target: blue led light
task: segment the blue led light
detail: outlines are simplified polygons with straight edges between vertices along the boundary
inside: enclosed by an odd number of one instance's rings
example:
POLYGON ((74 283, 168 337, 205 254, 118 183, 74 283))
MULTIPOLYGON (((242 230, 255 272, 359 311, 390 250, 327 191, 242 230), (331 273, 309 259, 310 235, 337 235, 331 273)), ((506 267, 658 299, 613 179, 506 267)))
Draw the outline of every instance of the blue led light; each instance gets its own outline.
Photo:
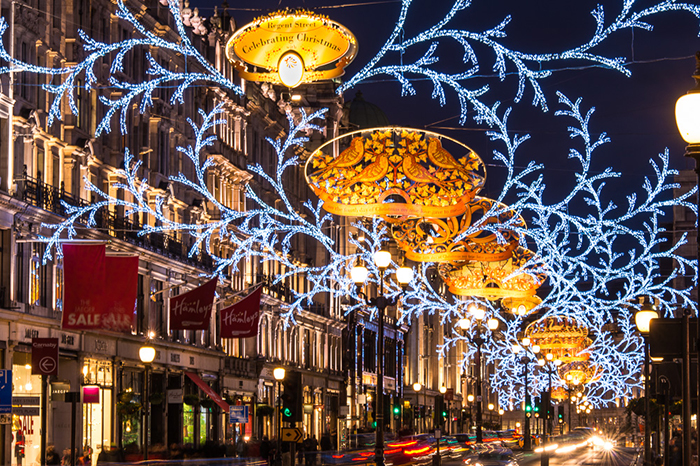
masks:
MULTIPOLYGON (((635 28, 652 29, 645 20, 664 11, 687 11, 700 18, 700 6, 667 0, 634 12, 635 1, 625 0, 621 13, 606 25, 602 6, 591 12, 598 26, 589 41, 568 50, 543 54, 530 54, 507 48, 502 43, 510 17, 481 33, 447 28, 457 13, 471 6, 469 0, 458 0, 440 22, 413 37, 403 38, 403 28, 412 0, 403 0, 396 27, 378 54, 337 90, 341 93, 374 76, 388 75, 400 82, 402 95, 417 93, 408 76, 431 79, 434 97, 444 106, 449 89, 455 93, 462 109, 460 123, 465 123, 469 106, 477 123, 488 125, 495 163, 502 165, 507 175, 496 200, 527 220, 527 230, 512 224, 489 224, 486 220, 499 215, 498 204, 461 236, 489 230, 502 240, 502 231, 510 227, 537 256, 537 264, 526 265, 546 275, 549 292, 537 309, 543 317, 565 314, 586 325, 596 337, 588 350, 596 375, 586 388, 588 399, 597 406, 607 405, 640 386, 641 341, 631 321, 640 295, 654 298, 664 316, 679 308, 697 309, 688 289, 674 289, 674 278, 697 272, 696 262, 679 257, 678 248, 687 242, 685 236, 661 250, 666 238, 660 219, 673 207, 687 208, 696 213, 694 190, 676 197, 667 151, 650 161, 656 178, 646 179, 639 193, 630 192, 624 209, 603 200, 602 192, 621 178, 615 171, 591 172, 593 151, 610 141, 605 134, 593 138, 588 128, 594 109, 583 110, 581 99, 573 101, 558 93, 561 109, 554 114, 573 123, 569 129, 574 146, 569 153, 578 177, 568 194, 556 202, 546 201, 543 165, 515 163, 516 153, 530 135, 517 135, 507 130, 511 108, 501 109, 499 103, 484 103, 490 86, 465 87, 480 69, 474 45, 484 46, 495 54, 494 71, 499 81, 514 69, 519 78, 514 100, 520 101, 527 85, 534 90, 533 105, 548 109, 540 82, 565 62, 577 61, 607 67, 627 75, 629 71, 622 59, 595 54, 593 49, 621 30, 635 28), (434 70, 443 40, 454 40, 463 47, 465 70, 452 74, 434 70), (391 53, 427 45, 425 53, 410 64, 379 65, 391 53), (661 259, 674 263, 674 270, 666 277, 658 272, 661 259), (577 213, 572 206, 587 206, 577 213)), ((97 227, 96 214, 111 205, 123 207, 125 217, 147 215, 159 226, 144 225, 140 233, 175 232, 193 237, 190 257, 203 251, 213 259, 214 273, 224 278, 238 271, 239 264, 253 258, 282 265, 272 285, 282 283, 289 277, 304 276, 308 291, 291 290, 291 300, 282 311, 287 325, 320 294, 343 299, 344 312, 351 313, 367 306, 346 271, 359 259, 369 268, 369 284, 378 285, 380 273, 371 258, 391 237, 388 225, 377 218, 353 224, 363 237, 348 237, 353 253, 341 254, 330 231, 337 231, 332 217, 323 211, 323 202, 308 200, 300 207, 289 198, 282 179, 300 160, 294 151, 308 142, 307 134, 322 128, 314 122, 324 118, 325 110, 308 114, 302 109, 289 117, 289 130, 286 138, 268 141, 278 156, 273 170, 253 163, 247 170, 260 176, 280 200, 272 206, 247 185, 248 211, 240 212, 222 205, 206 185, 207 171, 214 167, 214 159, 204 155, 215 140, 210 131, 219 123, 222 105, 207 113, 200 110, 201 125, 189 119, 195 138, 193 145, 178 148, 195 168, 193 178, 180 173, 169 180, 192 190, 220 213, 208 224, 174 222, 162 195, 150 202, 152 188, 139 175, 141 163, 126 149, 121 182, 111 185, 119 193, 113 198, 85 178, 86 187, 99 201, 81 208, 64 204, 68 218, 52 226, 44 260, 50 260, 59 240, 76 237, 80 227, 97 227), (293 260, 292 245, 297 237, 314 239, 325 256, 323 262, 312 266, 293 260), (230 245, 231 255, 223 258, 217 246, 223 241, 230 245)), ((217 71, 193 46, 181 18, 177 0, 169 0, 178 38, 170 43, 149 30, 119 1, 116 15, 132 26, 137 38, 107 44, 80 33, 87 56, 81 63, 65 68, 39 67, 10 57, 0 40, 0 58, 11 64, 0 72, 24 71, 63 79, 60 84, 43 85, 53 96, 47 123, 61 118, 62 101, 66 99, 71 112, 77 114, 76 88, 80 75, 87 91, 97 85, 96 69, 105 57, 112 57, 109 85, 120 92, 120 98, 99 97, 106 110, 95 135, 109 132, 112 118, 118 116, 122 133, 127 133, 127 113, 136 104, 142 113, 151 106, 154 93, 162 86, 176 86, 170 103, 182 103, 187 89, 196 82, 208 83, 243 95, 242 89, 217 71), (144 53, 150 66, 143 82, 131 83, 118 78, 130 53, 144 53), (184 55, 197 71, 170 72, 147 51, 153 48, 184 55)), ((407 324, 420 315, 436 315, 450 329, 464 314, 465 304, 443 291, 432 263, 419 264, 413 281, 403 294, 391 277, 398 264, 391 264, 384 277, 387 297, 401 297, 399 324, 407 324)), ((487 362, 496 362, 497 376, 491 379, 504 407, 522 399, 521 365, 510 349, 522 327, 522 316, 505 317, 496 302, 480 301, 488 316, 500 319, 502 339, 488 338, 482 350, 487 362)), ((476 331, 474 326, 465 331, 455 330, 438 349, 444 353, 476 331)), ((543 391, 546 377, 531 378, 532 395, 543 391)), ((459 362, 465 368, 474 357, 475 348, 472 344, 459 362)), ((0 18, 0 36, 8 30, 7 22, 0 18)), ((556 375, 555 387, 564 382, 556 375)))

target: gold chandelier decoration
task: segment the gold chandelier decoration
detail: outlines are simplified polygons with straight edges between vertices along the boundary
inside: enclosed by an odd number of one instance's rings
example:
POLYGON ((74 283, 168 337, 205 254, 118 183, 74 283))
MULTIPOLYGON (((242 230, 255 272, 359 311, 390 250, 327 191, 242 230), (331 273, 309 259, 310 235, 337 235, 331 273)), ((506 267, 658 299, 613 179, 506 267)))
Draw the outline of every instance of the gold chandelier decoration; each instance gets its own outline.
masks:
POLYGON ((483 162, 473 150, 457 141, 428 131, 397 127, 387 127, 351 132, 327 142, 314 152, 307 162, 305 170, 307 183, 324 202, 324 209, 331 213, 346 216, 382 216, 387 222, 397 223, 412 217, 446 218, 462 215, 467 211, 467 204, 472 201, 485 182, 485 170, 483 162), (348 146, 335 158, 332 151, 339 144, 348 146), (449 142, 450 152, 442 146, 449 142))
POLYGON ((569 316, 554 316, 544 318, 530 324, 525 330, 525 336, 529 338, 533 345, 539 345, 542 354, 552 353, 555 359, 561 360, 563 366, 574 362, 588 361, 589 355, 584 351, 593 343, 588 336, 588 328, 569 316))
POLYGON ((526 228, 525 220, 503 204, 487 198, 477 197, 468 204, 466 212, 462 216, 446 218, 411 218, 392 226, 392 236, 400 248, 405 251, 406 258, 419 262, 470 261, 502 261, 510 258, 519 241, 517 230, 526 228), (475 232, 459 240, 469 228, 477 222, 508 226, 508 228, 497 228, 498 233, 484 229, 475 232))
POLYGON ((438 265, 438 271, 452 293, 456 295, 478 297, 493 300, 504 298, 525 298, 533 296, 546 278, 545 274, 541 271, 541 265, 537 263, 536 256, 533 252, 525 248, 519 246, 512 251, 509 259, 497 261, 474 261, 459 263, 443 263, 438 265))

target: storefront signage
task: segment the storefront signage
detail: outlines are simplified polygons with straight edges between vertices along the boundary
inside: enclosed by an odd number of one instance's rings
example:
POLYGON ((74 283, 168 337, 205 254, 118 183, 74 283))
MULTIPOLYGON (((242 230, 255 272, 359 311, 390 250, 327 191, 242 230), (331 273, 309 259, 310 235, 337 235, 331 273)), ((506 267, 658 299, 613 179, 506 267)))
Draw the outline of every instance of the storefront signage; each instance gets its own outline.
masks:
POLYGON ((179 404, 183 403, 183 390, 181 389, 169 389, 171 390, 167 390, 167 402, 170 404, 179 404))
POLYGON ((0 414, 7 414, 12 412, 12 370, 2 369, 0 372, 0 414))
POLYGON ((116 340, 111 339, 102 337, 100 338, 86 335, 83 339, 84 339, 84 343, 85 351, 90 353, 94 353, 107 354, 112 355, 116 353, 116 340))
POLYGON ((80 342, 79 335, 63 332, 60 337, 60 347, 63 348, 79 350, 79 343, 80 342))
POLYGON ((100 403, 100 390, 99 386, 83 386, 83 403, 100 403))
POLYGON ((344 73, 344 68, 354 59, 357 52, 357 43, 353 34, 342 25, 309 11, 298 10, 278 12, 257 19, 239 29, 227 43, 226 52, 228 58, 244 79, 254 81, 278 83, 293 88, 300 84, 336 78, 344 73))
POLYGON ((59 346, 59 342, 58 338, 32 338, 32 367, 31 372, 33 375, 54 376, 58 376, 59 346))
POLYGON ((48 337, 49 333, 47 328, 35 327, 30 326, 22 324, 17 324, 15 328, 11 328, 11 333, 15 335, 17 340, 24 342, 31 342, 32 338, 44 337, 48 337))

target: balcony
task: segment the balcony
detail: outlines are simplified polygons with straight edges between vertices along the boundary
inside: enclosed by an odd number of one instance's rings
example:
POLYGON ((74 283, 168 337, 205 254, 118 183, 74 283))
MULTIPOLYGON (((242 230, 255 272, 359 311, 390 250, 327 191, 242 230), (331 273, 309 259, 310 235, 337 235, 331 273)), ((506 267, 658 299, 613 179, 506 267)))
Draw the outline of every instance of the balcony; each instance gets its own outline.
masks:
MULTIPOLYGON (((177 261, 188 265, 213 271, 213 262, 210 256, 201 252, 192 257, 188 257, 189 247, 174 236, 163 233, 154 233, 139 235, 142 225, 130 218, 122 217, 113 212, 101 210, 94 215, 95 228, 111 236, 177 261)), ((45 183, 40 179, 30 177, 25 174, 20 191, 22 200, 32 205, 63 217, 69 217, 63 202, 69 205, 82 208, 90 205, 87 201, 68 195, 64 190, 45 183)), ((87 226, 90 215, 86 213, 79 218, 78 222, 87 226)))

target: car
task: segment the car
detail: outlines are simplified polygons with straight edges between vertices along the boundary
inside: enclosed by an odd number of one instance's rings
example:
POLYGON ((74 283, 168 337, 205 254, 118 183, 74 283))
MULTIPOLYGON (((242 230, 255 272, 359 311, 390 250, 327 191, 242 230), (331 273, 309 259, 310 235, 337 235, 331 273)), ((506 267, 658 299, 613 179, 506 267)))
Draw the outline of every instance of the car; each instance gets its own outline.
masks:
POLYGON ((511 449, 505 448, 496 448, 480 452, 478 456, 472 463, 475 466, 518 466, 518 463, 511 449))

